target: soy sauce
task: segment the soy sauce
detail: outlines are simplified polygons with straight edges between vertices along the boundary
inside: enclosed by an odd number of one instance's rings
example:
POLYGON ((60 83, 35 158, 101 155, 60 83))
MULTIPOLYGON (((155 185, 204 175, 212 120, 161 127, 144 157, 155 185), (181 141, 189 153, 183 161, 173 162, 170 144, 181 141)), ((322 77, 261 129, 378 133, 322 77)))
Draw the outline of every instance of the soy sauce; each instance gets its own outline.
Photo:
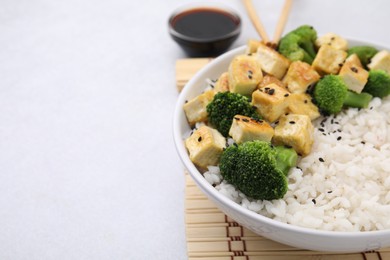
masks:
POLYGON ((174 13, 169 20, 169 31, 171 36, 182 48, 190 57, 214 57, 219 55, 226 51, 237 38, 241 31, 241 18, 234 12, 227 9, 208 7, 198 7, 174 13))
POLYGON ((199 8, 186 11, 176 16, 172 21, 172 25, 175 30, 179 33, 186 36, 193 38, 199 39, 201 41, 207 41, 218 38, 223 37, 231 33, 236 30, 240 23, 240 20, 236 17, 222 10, 215 9, 209 8, 199 8))

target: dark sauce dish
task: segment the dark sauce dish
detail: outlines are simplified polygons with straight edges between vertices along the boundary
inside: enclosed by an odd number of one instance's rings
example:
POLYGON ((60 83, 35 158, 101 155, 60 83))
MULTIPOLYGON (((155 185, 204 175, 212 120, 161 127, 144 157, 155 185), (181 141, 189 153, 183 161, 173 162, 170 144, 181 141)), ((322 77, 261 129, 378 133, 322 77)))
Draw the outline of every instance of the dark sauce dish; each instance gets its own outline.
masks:
POLYGON ((168 24, 169 24, 169 32, 171 36, 182 48, 189 57, 215 57, 225 52, 237 38, 241 31, 241 19, 238 14, 229 8, 217 5, 206 5, 188 7, 184 7, 177 10, 170 16, 168 24))

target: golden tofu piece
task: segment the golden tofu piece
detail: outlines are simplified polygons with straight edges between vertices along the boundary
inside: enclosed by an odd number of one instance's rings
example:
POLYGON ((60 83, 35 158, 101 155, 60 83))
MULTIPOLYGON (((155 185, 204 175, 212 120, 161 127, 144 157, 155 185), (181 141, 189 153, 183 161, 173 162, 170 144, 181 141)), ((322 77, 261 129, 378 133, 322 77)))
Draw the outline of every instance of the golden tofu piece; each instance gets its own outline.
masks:
POLYGON ((270 122, 274 122, 283 114, 287 112, 289 101, 288 99, 289 93, 286 89, 279 86, 274 83, 254 91, 252 95, 252 103, 256 108, 259 114, 265 119, 270 122))
POLYGON ((264 76, 263 79, 258 86, 258 88, 262 88, 267 86, 268 85, 272 83, 274 83, 279 86, 283 88, 287 87, 286 86, 286 84, 282 82, 282 81, 275 77, 267 74, 267 75, 264 76))
POLYGON ((289 104, 288 111, 293 114, 307 115, 312 120, 314 120, 320 116, 319 110, 317 106, 313 104, 311 96, 305 93, 291 93, 289 97, 289 104))
POLYGON ((258 48, 261 43, 262 42, 252 39, 250 39, 247 43, 246 54, 251 54, 256 53, 258 48))
POLYGON ((370 63, 367 65, 370 70, 374 69, 383 70, 387 72, 388 73, 390 73, 390 54, 388 51, 384 50, 380 51, 372 58, 370 63))
POLYGON ((235 142, 239 144, 248 141, 256 140, 260 140, 270 142, 274 134, 274 130, 266 121, 262 120, 253 119, 249 117, 240 115, 236 115, 233 120, 233 122, 229 132, 229 134, 235 142))
POLYGON ((261 43, 258 48, 257 51, 257 57, 263 71, 274 76, 279 79, 283 79, 282 78, 285 74, 290 64, 290 63, 289 59, 288 59, 272 48, 265 45, 261 43))
POLYGON ((273 143, 276 145, 285 145, 290 146, 299 154, 303 156, 307 155, 310 153, 314 140, 314 128, 308 115, 304 115, 292 114, 287 115, 283 115, 279 120, 279 122, 275 128, 275 133, 273 139, 273 143))
POLYGON ((196 165, 201 168, 204 169, 211 165, 216 165, 219 163, 220 157, 223 151, 226 146, 226 140, 217 130, 212 128, 205 125, 202 125, 201 127, 193 132, 192 135, 185 140, 185 145, 189 153, 190 160, 196 165))
POLYGON ((217 92, 225 92, 229 91, 229 81, 228 79, 229 77, 227 72, 223 72, 225 73, 222 73, 216 82, 214 86, 214 90, 217 92))
POLYGON ((346 60, 339 73, 340 76, 344 81, 347 87, 351 90, 358 93, 361 93, 366 83, 367 83, 369 74, 367 70, 364 69, 361 65, 360 59, 356 60, 357 55, 355 54, 354 54, 349 57, 346 60))
POLYGON ((315 43, 316 47, 319 48, 323 45, 328 45, 336 49, 346 51, 348 48, 348 41, 340 36, 334 33, 328 33, 318 38, 317 39, 315 43))
POLYGON ((312 84, 316 82, 320 79, 320 75, 307 63, 300 61, 293 61, 290 66, 285 77, 284 76, 283 82, 287 84, 287 89, 292 93, 305 93, 308 87, 312 84))
POLYGON ((359 67, 363 67, 362 63, 361 63, 360 59, 356 53, 352 54, 344 61, 350 63, 352 65, 358 66, 359 67))
POLYGON ((347 52, 342 50, 338 50, 328 45, 322 45, 319 50, 312 64, 312 66, 316 71, 322 75, 327 74, 337 74, 343 64, 343 63, 347 56, 347 52))
POLYGON ((191 126, 195 125, 198 122, 203 122, 207 120, 208 116, 208 114, 206 108, 209 103, 213 100, 215 94, 215 90, 208 90, 194 98, 189 101, 183 105, 183 108, 186 115, 188 121, 191 126))
POLYGON ((234 93, 238 93, 249 97, 263 78, 263 76, 260 64, 257 59, 253 56, 243 55, 235 56, 229 66, 228 72, 229 90, 234 93))

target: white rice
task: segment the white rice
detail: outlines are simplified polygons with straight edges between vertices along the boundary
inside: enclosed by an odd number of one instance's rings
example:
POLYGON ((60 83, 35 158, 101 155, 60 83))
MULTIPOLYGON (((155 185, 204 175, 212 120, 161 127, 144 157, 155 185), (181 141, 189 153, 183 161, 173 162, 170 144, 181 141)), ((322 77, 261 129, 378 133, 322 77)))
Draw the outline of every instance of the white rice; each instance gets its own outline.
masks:
POLYGON ((289 184, 287 192, 283 199, 268 201, 254 200, 245 196, 232 185, 223 180, 218 167, 212 166, 204 175, 208 182, 214 185, 217 190, 235 202, 250 210, 279 221, 305 227, 324 230, 339 231, 365 231, 386 229, 390 228, 390 105, 390 97, 381 100, 375 97, 367 109, 348 109, 336 116, 317 119, 314 123, 316 129, 314 134, 315 140, 311 154, 301 159, 296 167, 290 170, 288 180, 289 184))

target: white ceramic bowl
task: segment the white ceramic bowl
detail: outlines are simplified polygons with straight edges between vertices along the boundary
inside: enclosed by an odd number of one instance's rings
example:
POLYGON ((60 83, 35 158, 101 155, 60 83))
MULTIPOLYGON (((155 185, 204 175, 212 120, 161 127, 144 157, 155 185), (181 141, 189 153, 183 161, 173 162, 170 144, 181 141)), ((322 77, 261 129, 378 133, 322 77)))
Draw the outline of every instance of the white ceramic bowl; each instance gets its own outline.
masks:
MULTIPOLYGON (((280 222, 258 214, 247 209, 232 201, 220 193, 212 186, 205 179, 190 160, 186 149, 184 145, 183 138, 190 130, 184 112, 182 108, 185 101, 190 99, 200 94, 204 89, 206 79, 216 79, 222 73, 226 71, 230 62, 235 55, 244 53, 245 46, 232 50, 217 58, 198 72, 186 85, 179 97, 174 114, 174 139, 178 153, 190 174, 198 186, 206 195, 219 208, 227 215, 243 226, 264 237, 292 246, 304 249, 324 251, 343 252, 361 252, 368 251, 390 246, 390 230, 363 232, 341 232, 323 231, 300 227, 280 222)), ((367 44, 381 49, 389 49, 379 45, 353 40, 349 40, 350 46, 367 44)))

